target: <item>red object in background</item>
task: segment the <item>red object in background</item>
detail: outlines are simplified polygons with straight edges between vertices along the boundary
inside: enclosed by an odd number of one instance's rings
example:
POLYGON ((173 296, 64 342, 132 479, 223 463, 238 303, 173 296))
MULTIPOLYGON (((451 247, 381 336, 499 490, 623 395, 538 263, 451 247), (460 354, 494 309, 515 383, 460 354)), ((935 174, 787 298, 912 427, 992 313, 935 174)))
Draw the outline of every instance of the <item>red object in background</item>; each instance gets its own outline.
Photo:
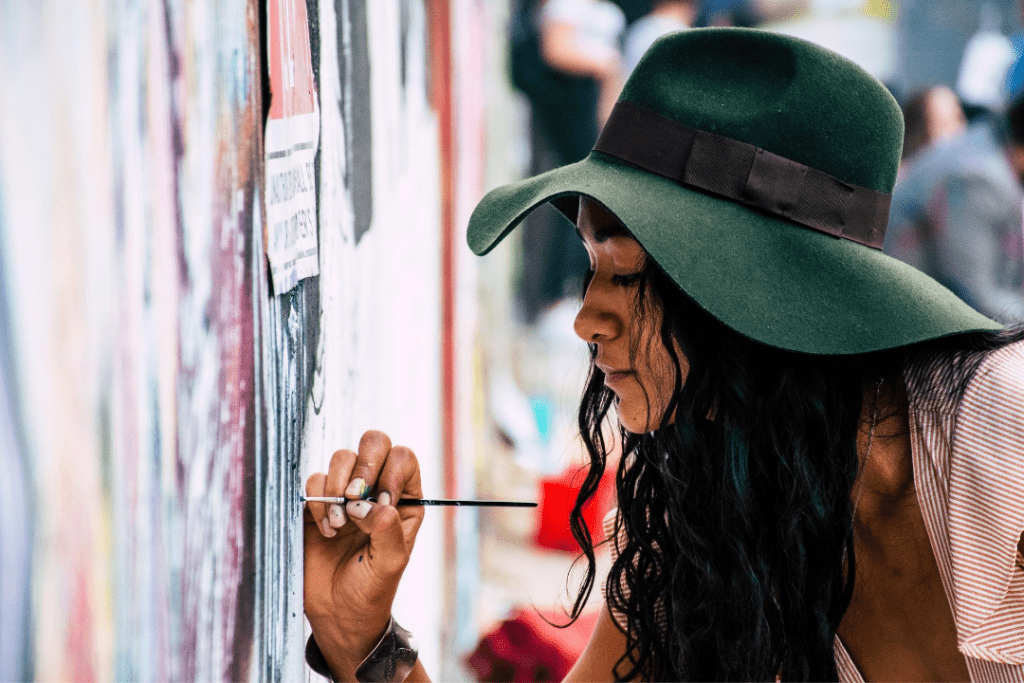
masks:
MULTIPOLYGON (((575 552, 580 552, 580 546, 573 537, 569 525, 569 518, 586 473, 586 468, 569 468, 557 476, 540 479, 540 501, 535 542, 539 547, 575 552)), ((615 496, 614 477, 614 468, 608 466, 594 495, 583 508, 583 516, 595 544, 603 539, 603 518, 614 503, 615 496)))
POLYGON ((552 625, 567 620, 565 613, 523 609, 517 611, 482 639, 467 659, 467 664, 475 673, 478 681, 498 683, 520 682, 561 681, 582 653, 596 624, 599 611, 583 613, 571 626, 562 629, 552 625))

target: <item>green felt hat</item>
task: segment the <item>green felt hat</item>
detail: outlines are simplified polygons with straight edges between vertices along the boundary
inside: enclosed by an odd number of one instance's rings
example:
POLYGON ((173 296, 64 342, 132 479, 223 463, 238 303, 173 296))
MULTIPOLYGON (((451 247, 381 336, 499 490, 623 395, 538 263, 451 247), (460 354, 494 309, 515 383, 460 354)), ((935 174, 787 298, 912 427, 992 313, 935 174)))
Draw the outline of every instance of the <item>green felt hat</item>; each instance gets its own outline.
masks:
POLYGON ((670 34, 654 44, 630 76, 594 150, 582 161, 493 190, 484 197, 471 215, 467 239, 473 252, 485 255, 538 205, 551 201, 573 222, 579 195, 589 196, 608 208, 685 293, 725 325, 759 342, 789 350, 818 354, 848 354, 875 351, 968 331, 1001 329, 1001 325, 979 314, 930 277, 880 252, 901 151, 903 123, 899 106, 881 84, 855 64, 814 44, 766 31, 714 27, 670 34))

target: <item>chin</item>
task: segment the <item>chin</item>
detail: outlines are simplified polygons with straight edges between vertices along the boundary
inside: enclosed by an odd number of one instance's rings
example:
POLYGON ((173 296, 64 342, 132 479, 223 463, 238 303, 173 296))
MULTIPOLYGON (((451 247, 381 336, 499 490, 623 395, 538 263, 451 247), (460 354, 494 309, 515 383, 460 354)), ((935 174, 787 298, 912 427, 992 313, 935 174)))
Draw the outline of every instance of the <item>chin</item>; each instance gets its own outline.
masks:
POLYGON ((617 408, 617 420, 620 427, 626 431, 633 434, 642 434, 650 431, 646 414, 642 417, 632 414, 624 413, 620 404, 617 408))

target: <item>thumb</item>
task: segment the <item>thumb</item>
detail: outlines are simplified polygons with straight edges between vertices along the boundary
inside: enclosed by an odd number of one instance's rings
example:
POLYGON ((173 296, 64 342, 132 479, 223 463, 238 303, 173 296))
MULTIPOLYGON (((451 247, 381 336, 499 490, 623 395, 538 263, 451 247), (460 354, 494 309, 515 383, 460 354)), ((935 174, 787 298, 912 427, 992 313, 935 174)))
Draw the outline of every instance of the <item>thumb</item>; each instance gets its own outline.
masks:
POLYGON ((375 569, 389 575, 400 574, 408 563, 410 550, 407 546, 399 512, 394 506, 377 504, 366 500, 356 500, 347 502, 346 508, 350 521, 369 536, 369 560, 375 569))

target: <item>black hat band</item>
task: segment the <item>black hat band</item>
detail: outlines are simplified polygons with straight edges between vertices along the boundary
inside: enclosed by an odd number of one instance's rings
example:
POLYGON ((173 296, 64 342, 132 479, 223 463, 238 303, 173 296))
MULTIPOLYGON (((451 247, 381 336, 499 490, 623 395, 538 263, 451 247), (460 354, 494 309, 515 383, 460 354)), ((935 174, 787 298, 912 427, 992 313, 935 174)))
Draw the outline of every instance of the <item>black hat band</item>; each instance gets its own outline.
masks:
POLYGON ((680 184, 708 192, 838 238, 843 238, 880 250, 884 239, 892 195, 844 182, 828 174, 741 141, 688 127, 645 108, 622 99, 616 104, 593 149, 680 184))

